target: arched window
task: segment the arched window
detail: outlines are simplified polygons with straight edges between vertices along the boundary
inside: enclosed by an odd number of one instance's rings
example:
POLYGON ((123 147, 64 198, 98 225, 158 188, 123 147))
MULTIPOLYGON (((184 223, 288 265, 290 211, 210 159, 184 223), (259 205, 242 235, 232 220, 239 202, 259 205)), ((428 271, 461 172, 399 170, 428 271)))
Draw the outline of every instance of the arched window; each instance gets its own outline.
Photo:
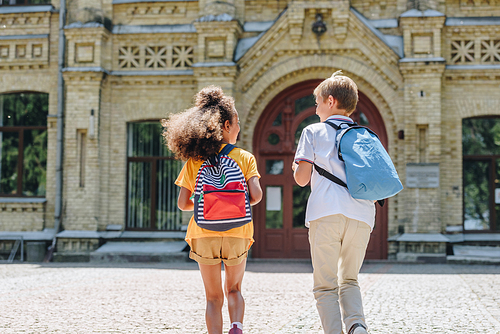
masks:
POLYGON ((162 127, 159 121, 148 121, 128 123, 127 158, 127 221, 126 228, 130 230, 181 230, 181 213, 177 206, 177 201, 179 189, 174 183, 182 167, 181 161, 175 159, 173 155, 164 144, 162 135, 162 127))
POLYGON ((47 139, 48 93, 27 93, 0 94, 0 196, 21 197, 21 196, 44 197, 46 192, 47 139))
POLYGON ((464 231, 498 231, 500 228, 500 117, 483 117, 481 118, 475 118, 463 119, 462 124, 463 163, 464 231))

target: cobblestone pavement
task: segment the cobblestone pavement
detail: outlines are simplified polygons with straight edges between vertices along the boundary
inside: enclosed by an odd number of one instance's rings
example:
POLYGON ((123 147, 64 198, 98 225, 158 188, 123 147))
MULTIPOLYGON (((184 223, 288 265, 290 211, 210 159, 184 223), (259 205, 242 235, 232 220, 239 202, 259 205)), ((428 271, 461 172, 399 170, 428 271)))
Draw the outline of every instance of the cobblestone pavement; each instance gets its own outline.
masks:
MULTIPOLYGON (((171 264, 129 264, 125 265, 73 264, 22 264, 0 265, 0 333, 206 333, 204 321, 205 299, 200 273, 194 263, 171 264)), ((379 263, 365 265, 359 277, 370 333, 500 333, 500 266, 458 265, 411 265, 379 263)), ((243 286, 246 303, 245 322, 245 333, 322 333, 311 290, 312 284, 311 265, 306 262, 256 262, 248 263, 243 286)), ((230 327, 226 308, 225 313, 225 328, 230 327)))

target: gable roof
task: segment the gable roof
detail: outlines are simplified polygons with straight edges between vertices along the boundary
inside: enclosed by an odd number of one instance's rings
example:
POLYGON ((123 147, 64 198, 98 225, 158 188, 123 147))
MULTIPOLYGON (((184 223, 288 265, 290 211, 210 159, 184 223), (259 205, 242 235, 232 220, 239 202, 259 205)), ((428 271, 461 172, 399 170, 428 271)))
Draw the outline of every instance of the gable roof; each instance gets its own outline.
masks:
MULTIPOLYGON (((370 20, 366 18, 354 8, 352 6, 350 10, 364 25, 368 27, 370 31, 397 54, 400 58, 404 58, 404 50, 403 37, 394 35, 386 35, 380 32, 377 28, 397 27, 398 25, 397 19, 385 20, 370 20)), ((260 32, 260 34, 253 37, 243 38, 239 40, 235 49, 234 58, 235 62, 239 61, 260 39, 278 20, 287 10, 286 8, 274 21, 252 22, 246 22, 243 27, 244 32, 260 32)))

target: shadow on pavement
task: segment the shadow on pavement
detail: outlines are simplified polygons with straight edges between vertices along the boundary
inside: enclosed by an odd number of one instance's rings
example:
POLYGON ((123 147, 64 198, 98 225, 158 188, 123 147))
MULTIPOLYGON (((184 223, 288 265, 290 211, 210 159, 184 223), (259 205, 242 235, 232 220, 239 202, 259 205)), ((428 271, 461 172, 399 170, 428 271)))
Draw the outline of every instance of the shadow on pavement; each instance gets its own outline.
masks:
MULTIPOLYGON (((412 275, 451 275, 455 274, 478 275, 500 275, 500 265, 446 264, 436 264, 402 263, 387 261, 382 261, 375 263, 364 263, 360 272, 361 274, 412 275)), ((77 263, 20 263, 18 262, 11 265, 30 265, 39 268, 115 268, 173 270, 198 270, 198 266, 196 262, 189 260, 189 262, 153 263, 95 263, 91 262, 77 263)), ((312 273, 313 269, 310 260, 284 259, 277 260, 249 259, 247 263, 247 267, 246 271, 258 273, 312 273)))

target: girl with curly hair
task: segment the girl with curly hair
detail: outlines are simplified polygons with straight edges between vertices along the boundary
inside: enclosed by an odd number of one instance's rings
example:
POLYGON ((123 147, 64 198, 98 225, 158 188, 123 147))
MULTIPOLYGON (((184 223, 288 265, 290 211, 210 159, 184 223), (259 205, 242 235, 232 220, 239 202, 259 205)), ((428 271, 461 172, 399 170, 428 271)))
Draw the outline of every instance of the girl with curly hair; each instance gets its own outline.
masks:
MULTIPOLYGON (((195 106, 181 113, 172 115, 168 119, 162 120, 164 134, 168 147, 179 158, 186 161, 175 183, 180 187, 178 206, 182 211, 190 211, 194 209, 194 203, 190 198, 194 191, 197 174, 200 167, 205 160, 219 153, 226 144, 235 144, 240 130, 239 121, 233 98, 225 95, 220 87, 209 86, 196 93, 195 106)), ((253 242, 253 222, 222 232, 200 228, 191 216, 185 239, 191 248, 190 258, 198 262, 206 293, 206 323, 209 334, 221 334, 223 325, 222 310, 225 295, 227 299, 231 325, 230 334, 242 334, 244 310, 244 300, 241 293, 241 287, 246 265, 247 254, 253 242), (222 285, 220 261, 224 261, 225 277, 224 287, 222 285)), ((250 153, 239 148, 235 148, 227 155, 237 162, 247 182, 249 194, 250 204, 255 205, 263 198, 259 180, 260 176, 257 169, 255 157, 250 153)))

